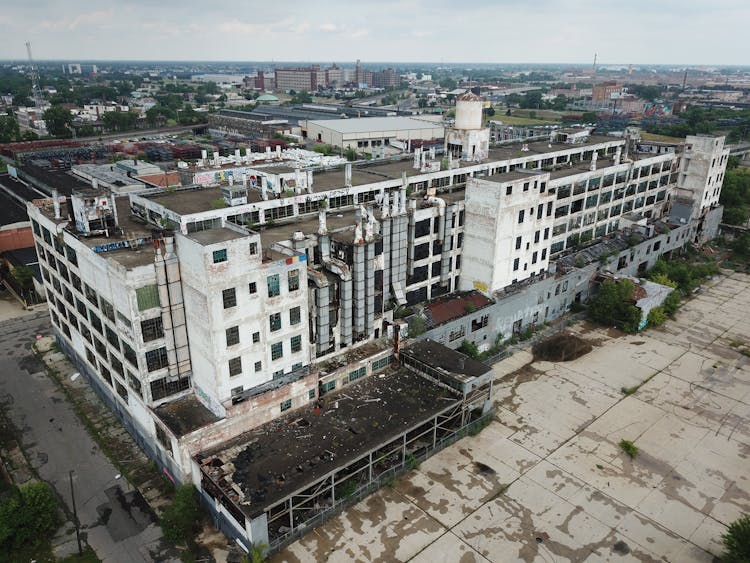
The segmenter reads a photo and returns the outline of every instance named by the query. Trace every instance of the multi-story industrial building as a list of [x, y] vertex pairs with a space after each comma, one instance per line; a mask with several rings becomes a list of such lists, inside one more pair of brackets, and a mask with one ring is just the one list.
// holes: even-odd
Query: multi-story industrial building
[[288, 90], [315, 92], [319, 86], [325, 86], [325, 72], [321, 70], [320, 65], [312, 65], [309, 67], [279, 67], [275, 68], [275, 89], [282, 91], [290, 91]]
[[[445, 135], [448, 149], [440, 160], [434, 151], [415, 150], [408, 159], [301, 169], [280, 155], [242, 164], [241, 181], [217, 164], [215, 171], [205, 158], [201, 170], [187, 173], [185, 188], [115, 197], [104, 189], [78, 191], [63, 205], [28, 207], [49, 302], [50, 314], [62, 347], [76, 362], [82, 373], [119, 414], [144, 446], [175, 479], [195, 481], [225, 529], [235, 537], [279, 545], [288, 534], [337, 502], [337, 479], [357, 475], [358, 485], [367, 486], [394, 465], [378, 465], [380, 459], [404, 464], [409, 451], [431, 452], [471, 420], [474, 412], [487, 409], [492, 373], [458, 359], [448, 348], [457, 348], [465, 338], [484, 346], [502, 332], [506, 336], [535, 323], [554, 318], [585, 296], [595, 271], [639, 272], [664, 253], [713, 235], [722, 209], [716, 204], [729, 150], [723, 147], [723, 138], [689, 137], [682, 150], [657, 155], [638, 155], [631, 139], [583, 135], [574, 131], [555, 131], [544, 141], [484, 149], [477, 141], [490, 137], [473, 118]], [[302, 436], [317, 435], [317, 429], [294, 438], [311, 405], [320, 411], [327, 395], [349, 384], [348, 398], [361, 401], [362, 411], [340, 413], [350, 426], [340, 442], [346, 461], [320, 441], [301, 447]], [[285, 428], [279, 443], [299, 444], [299, 461], [286, 468], [258, 449], [263, 429]], [[436, 341], [403, 350], [398, 343], [406, 327], [399, 318], [409, 309], [427, 317], [429, 334]], [[372, 415], [412, 409], [409, 415], [394, 415], [404, 425], [397, 431], [360, 421], [372, 402], [382, 401]], [[363, 450], [358, 451], [348, 435], [376, 431], [383, 441], [360, 438]], [[303, 412], [281, 426], [273, 426], [288, 410]], [[381, 381], [395, 357], [409, 369], [394, 371]], [[449, 393], [451, 399], [438, 408], [427, 399]], [[600, 245], [613, 261], [598, 260], [592, 249]], [[586, 259], [570, 260], [570, 249], [584, 249]], [[430, 444], [417, 445], [415, 436], [432, 435]], [[621, 243], [623, 229], [639, 244]], [[301, 511], [297, 504], [317, 499]]]

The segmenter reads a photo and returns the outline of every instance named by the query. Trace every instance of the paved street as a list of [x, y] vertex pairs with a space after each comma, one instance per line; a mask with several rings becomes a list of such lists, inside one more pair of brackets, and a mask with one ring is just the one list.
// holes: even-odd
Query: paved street
[[[156, 525], [154, 516], [140, 495], [120, 477], [116, 469], [99, 450], [67, 402], [63, 393], [45, 373], [42, 365], [30, 351], [36, 334], [50, 335], [49, 313], [43, 312], [5, 320], [0, 325], [0, 401], [7, 416], [22, 433], [20, 439], [27, 456], [41, 478], [51, 484], [68, 507], [68, 514], [72, 516], [69, 471], [73, 470], [76, 503], [84, 537], [104, 562], [128, 563], [165, 560], [160, 528]], [[61, 376], [71, 377], [70, 373]]]
[[[689, 301], [665, 327], [629, 336], [578, 322], [572, 329], [593, 345], [593, 351], [571, 362], [534, 361], [529, 352], [521, 351], [495, 366], [497, 419], [475, 437], [467, 437], [423, 463], [418, 469], [353, 506], [273, 557], [274, 562], [363, 561], [460, 562], [644, 561], [711, 562], [721, 551], [720, 537], [727, 525], [750, 509], [750, 276], [736, 274], [704, 285], [704, 291]], [[632, 461], [618, 445], [625, 438], [640, 449]], [[628, 395], [621, 389], [641, 386]]]

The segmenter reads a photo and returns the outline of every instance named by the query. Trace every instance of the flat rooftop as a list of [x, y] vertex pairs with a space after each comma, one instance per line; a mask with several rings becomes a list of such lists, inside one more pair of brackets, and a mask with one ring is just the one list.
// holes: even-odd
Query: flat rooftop
[[[310, 407], [297, 410], [242, 435], [222, 446], [200, 454], [197, 459], [212, 479], [251, 518], [261, 514], [268, 507], [364, 454], [459, 401], [450, 391], [409, 370], [402, 370], [370, 377], [349, 385], [338, 392], [326, 394], [321, 409]], [[234, 487], [241, 491], [239, 498]]]
[[468, 314], [469, 310], [478, 310], [494, 302], [478, 291], [473, 290], [468, 292], [455, 294], [448, 296], [439, 298], [429, 303], [425, 306], [425, 314], [430, 326], [436, 326]]
[[342, 134], [361, 133], [372, 133], [396, 131], [403, 131], [421, 129], [443, 129], [443, 124], [401, 116], [394, 116], [392, 117], [374, 117], [339, 119], [315, 120], [308, 121], [308, 128], [313, 125], [332, 130]]
[[63, 171], [56, 171], [50, 170], [34, 165], [25, 165], [20, 167], [21, 170], [33, 178], [32, 184], [51, 195], [53, 189], [57, 189], [60, 194], [68, 196], [74, 191], [91, 188], [91, 184], [70, 173]]
[[[550, 145], [547, 141], [543, 141], [526, 143], [520, 142], [489, 149], [488, 160], [502, 160], [519, 158], [554, 152], [563, 150], [580, 148], [607, 142], [615, 142], [619, 141], [624, 144], [624, 139], [600, 135], [591, 135], [586, 142], [571, 144], [557, 142]], [[523, 144], [528, 145], [528, 151], [520, 151]]]
[[[93, 249], [98, 246], [106, 245], [123, 241], [142, 238], [151, 238], [154, 232], [138, 220], [134, 219], [130, 212], [129, 201], [128, 197], [117, 197], [115, 201], [119, 225], [125, 234], [113, 233], [109, 237], [103, 236], [97, 236], [85, 237], [76, 231], [75, 224], [69, 217], [68, 206], [70, 202], [61, 203], [61, 219], [54, 219], [54, 211], [52, 205], [45, 206], [40, 209], [45, 216], [57, 223], [68, 222], [66, 230], [87, 246]], [[152, 244], [148, 243], [136, 248], [124, 248], [97, 253], [104, 258], [112, 258], [124, 267], [129, 269], [153, 263], [155, 254]]]
[[481, 179], [501, 183], [506, 182], [510, 182], [523, 179], [526, 180], [534, 180], [543, 172], [535, 170], [522, 171], [516, 170], [506, 172], [493, 174], [479, 179]]
[[229, 228], [221, 227], [190, 233], [185, 236], [205, 246], [234, 240], [248, 236], [247, 234], [239, 232]]
[[[147, 196], [148, 198], [181, 215], [187, 215], [202, 212], [212, 209], [213, 202], [221, 199], [223, 202], [223, 196], [220, 187], [214, 186], [214, 187], [183, 189], [179, 189], [169, 193], [162, 193]], [[253, 189], [248, 189], [247, 193], [248, 203], [256, 203], [263, 200], [260, 192]]]
[[163, 404], [155, 408], [154, 412], [173, 434], [179, 438], [202, 427], [216, 422], [220, 419], [204, 406], [194, 395], [190, 394], [173, 401]]
[[402, 351], [402, 355], [409, 356], [429, 366], [454, 376], [462, 380], [481, 376], [491, 371], [492, 368], [459, 352], [430, 339], [423, 339], [411, 344]]

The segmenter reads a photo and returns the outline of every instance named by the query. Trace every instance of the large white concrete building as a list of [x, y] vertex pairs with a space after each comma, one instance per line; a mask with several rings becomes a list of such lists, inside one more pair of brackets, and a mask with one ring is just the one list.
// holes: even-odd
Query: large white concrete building
[[[193, 480], [233, 535], [252, 541], [278, 542], [303, 520], [272, 527], [276, 508], [216, 480], [210, 462], [226, 442], [388, 366], [399, 349], [377, 343], [403, 329], [401, 316], [410, 307], [439, 302], [457, 291], [471, 291], [481, 305], [507, 303], [519, 313], [505, 319], [513, 332], [563, 313], [589, 279], [572, 267], [557, 268], [566, 251], [596, 240], [616, 240], [623, 228], [641, 228], [650, 258], [623, 255], [616, 268], [647, 264], [664, 251], [676, 250], [698, 235], [709, 236], [722, 210], [716, 204], [727, 157], [722, 138], [689, 137], [681, 151], [645, 156], [635, 153], [628, 139], [569, 134], [540, 142], [490, 148], [485, 159], [461, 148], [461, 159], [447, 158], [448, 166], [429, 167], [419, 152], [409, 159], [338, 168], [292, 169], [282, 156], [249, 167], [264, 178], [260, 185], [211, 174], [211, 183], [118, 198], [103, 189], [74, 194], [66, 205], [28, 206], [52, 319], [62, 347], [148, 450], [176, 480]], [[445, 335], [445, 344], [455, 348], [494, 324], [485, 312], [466, 310], [470, 325]], [[679, 201], [691, 210], [676, 236], [660, 233], [659, 245], [647, 242], [656, 233], [646, 224], [667, 218]], [[455, 390], [467, 385], [467, 376], [450, 384]], [[283, 494], [275, 500], [292, 503]]]

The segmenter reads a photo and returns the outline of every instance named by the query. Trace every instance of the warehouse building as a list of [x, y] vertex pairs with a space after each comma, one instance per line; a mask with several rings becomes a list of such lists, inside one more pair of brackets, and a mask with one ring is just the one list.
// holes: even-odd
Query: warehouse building
[[[438, 162], [433, 152], [417, 149], [406, 159], [356, 165], [291, 167], [269, 162], [266, 168], [244, 163], [240, 182], [217, 161], [189, 174], [210, 174], [210, 183], [182, 187], [117, 198], [107, 189], [76, 189], [63, 205], [57, 200], [28, 205], [42, 275], [59, 344], [147, 450], [175, 480], [195, 482], [223, 530], [244, 542], [264, 542], [277, 549], [312, 521], [332, 512], [341, 500], [340, 477], [364, 490], [406, 465], [409, 455], [428, 455], [487, 412], [491, 375], [449, 351], [467, 340], [485, 348], [501, 333], [506, 337], [563, 314], [574, 302], [584, 300], [598, 270], [631, 275], [699, 237], [711, 237], [721, 213], [715, 186], [729, 156], [721, 138], [689, 137], [676, 153], [639, 155], [630, 139], [561, 133], [541, 142], [489, 148], [484, 159], [461, 144], [485, 138], [472, 125], [447, 134], [456, 150]], [[314, 426], [310, 416], [337, 417], [331, 405], [343, 390], [364, 406], [380, 399], [375, 419], [348, 419], [357, 439], [333, 449], [300, 442], [301, 455], [293, 470], [266, 456], [267, 471], [248, 474], [248, 459], [261, 459], [254, 436], [282, 428], [289, 443], [296, 443], [296, 428]], [[384, 141], [391, 135], [443, 136], [442, 126], [414, 120], [399, 121], [341, 120], [337, 133], [341, 142]], [[402, 340], [408, 330], [404, 315], [423, 315], [432, 343], [425, 348]], [[401, 432], [384, 425], [391, 416], [403, 422]], [[248, 170], [263, 175], [262, 181], [248, 182]], [[671, 217], [676, 207], [685, 223]], [[375, 427], [381, 442], [372, 442]]]
[[309, 120], [302, 127], [308, 138], [316, 141], [345, 149], [350, 148], [366, 150], [390, 145], [393, 140], [408, 142], [418, 140], [444, 139], [445, 130], [441, 123], [407, 117], [395, 116], [393, 117], [378, 117], [325, 120]]

